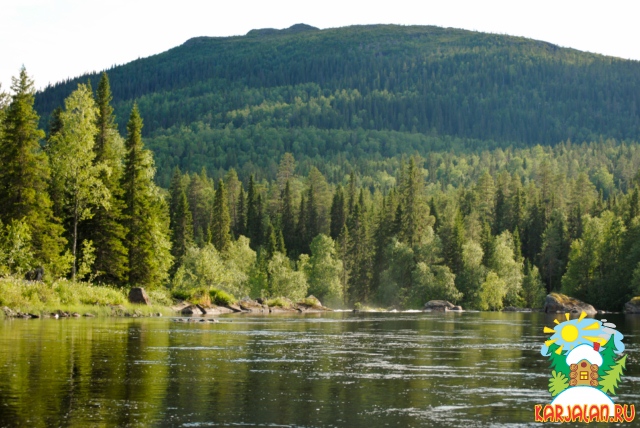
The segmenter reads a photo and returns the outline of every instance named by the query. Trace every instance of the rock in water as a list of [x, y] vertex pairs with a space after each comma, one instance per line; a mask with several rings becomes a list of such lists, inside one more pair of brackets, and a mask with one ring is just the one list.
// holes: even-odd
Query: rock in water
[[579, 314], [583, 311], [590, 317], [595, 316], [597, 312], [593, 306], [574, 298], [558, 293], [551, 293], [546, 296], [544, 307], [544, 313], [570, 313]]
[[149, 298], [144, 289], [140, 287], [135, 287], [130, 290], [128, 297], [129, 302], [136, 304], [151, 305], [150, 304]]
[[629, 301], [629, 302], [625, 303], [624, 310], [625, 313], [632, 314], [640, 314], [640, 297], [634, 297], [634, 298]]
[[[424, 306], [423, 310], [440, 311], [447, 311], [452, 310], [456, 307], [453, 304], [447, 301], [441, 300], [432, 300], [427, 302]], [[455, 309], [457, 310], [461, 310], [461, 308], [459, 309]]]

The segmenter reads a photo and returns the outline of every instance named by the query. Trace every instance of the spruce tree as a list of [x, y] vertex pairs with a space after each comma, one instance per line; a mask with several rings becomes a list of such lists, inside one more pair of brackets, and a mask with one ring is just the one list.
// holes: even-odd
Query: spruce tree
[[212, 221], [210, 229], [212, 237], [212, 243], [219, 252], [226, 252], [231, 244], [230, 229], [231, 222], [227, 204], [227, 196], [223, 180], [219, 180], [214, 200]]
[[99, 83], [96, 98], [96, 104], [98, 109], [97, 120], [97, 131], [94, 148], [95, 157], [94, 165], [104, 165], [98, 174], [111, 196], [108, 208], [102, 205], [96, 206], [94, 216], [86, 222], [83, 228], [83, 234], [94, 243], [95, 250], [95, 261], [93, 267], [96, 280], [110, 283], [123, 284], [127, 276], [128, 264], [127, 250], [124, 243], [127, 233], [124, 224], [123, 211], [125, 206], [121, 184], [125, 156], [124, 142], [118, 131], [114, 113], [111, 105], [112, 97], [107, 74], [104, 72]]
[[283, 236], [285, 247], [290, 250], [294, 247], [296, 239], [296, 228], [295, 217], [293, 207], [293, 199], [289, 180], [287, 180], [282, 196], [281, 209], [281, 232]]
[[184, 187], [178, 187], [174, 192], [179, 194], [174, 198], [172, 192], [172, 201], [176, 199], [175, 210], [170, 214], [171, 221], [172, 241], [171, 253], [175, 262], [171, 273], [175, 273], [180, 266], [187, 251], [193, 244], [193, 226], [192, 215], [188, 205], [188, 201]]
[[338, 186], [334, 194], [330, 212], [330, 234], [331, 238], [335, 240], [339, 235], [342, 228], [346, 222], [346, 208], [344, 193], [342, 186]]
[[235, 237], [243, 236], [247, 236], [246, 227], [246, 199], [243, 187], [240, 185], [240, 189], [237, 202], [237, 210], [236, 208], [237, 216], [237, 221], [235, 225], [234, 231]]
[[152, 154], [144, 149], [141, 135], [142, 123], [137, 104], [134, 104], [127, 127], [126, 152], [124, 173], [122, 183], [126, 208], [124, 213], [126, 216], [128, 260], [129, 264], [129, 281], [130, 285], [151, 286], [157, 285], [166, 279], [172, 259], [170, 252], [170, 242], [168, 238], [168, 209], [160, 197], [153, 181], [154, 170]]
[[10, 224], [13, 220], [26, 222], [31, 234], [31, 245], [36, 261], [45, 265], [46, 269], [59, 273], [57, 263], [66, 241], [62, 236], [63, 229], [53, 215], [48, 189], [50, 173], [48, 158], [40, 146], [40, 140], [44, 138], [44, 132], [38, 128], [39, 117], [33, 108], [35, 91], [32, 81], [23, 67], [18, 78], [13, 78], [11, 103], [3, 110], [4, 119], [0, 136], [0, 219], [3, 224]]
[[246, 227], [247, 235], [251, 242], [251, 246], [255, 251], [262, 245], [264, 236], [262, 224], [262, 201], [261, 196], [257, 190], [256, 187], [253, 174], [252, 176], [251, 174], [248, 186], [247, 195], [247, 210]]

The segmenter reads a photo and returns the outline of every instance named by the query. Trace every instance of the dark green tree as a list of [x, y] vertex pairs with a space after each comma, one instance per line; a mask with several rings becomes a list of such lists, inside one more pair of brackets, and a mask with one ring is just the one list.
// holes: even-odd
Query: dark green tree
[[170, 243], [168, 235], [168, 208], [160, 196], [153, 182], [153, 159], [151, 153], [144, 148], [142, 138], [142, 122], [137, 105], [135, 102], [127, 126], [126, 153], [122, 186], [124, 191], [125, 211], [125, 226], [128, 232], [126, 241], [128, 253], [129, 275], [128, 281], [131, 285], [148, 286], [152, 287], [160, 284], [167, 278], [172, 259], [170, 252]]
[[62, 236], [63, 229], [53, 215], [51, 202], [48, 191], [48, 184], [50, 173], [48, 158], [41, 148], [40, 142], [44, 137], [44, 132], [38, 128], [39, 118], [33, 107], [35, 92], [33, 82], [22, 67], [18, 78], [13, 78], [12, 89], [14, 93], [9, 104], [4, 110], [4, 118], [0, 135], [0, 207], [0, 220], [5, 224], [10, 224], [12, 220], [23, 221], [28, 225], [32, 239], [31, 245], [36, 261], [46, 265], [47, 270], [59, 273], [58, 261], [66, 241]]
[[94, 217], [88, 219], [81, 233], [94, 243], [95, 250], [95, 259], [93, 267], [93, 272], [96, 280], [108, 283], [123, 284], [127, 276], [128, 262], [127, 248], [124, 243], [127, 232], [124, 226], [123, 210], [125, 206], [121, 184], [125, 153], [124, 142], [118, 131], [113, 108], [111, 107], [112, 95], [107, 74], [103, 73], [99, 83], [96, 98], [96, 105], [98, 109], [98, 114], [96, 119], [97, 129], [94, 148], [95, 155], [94, 164], [105, 166], [100, 171], [100, 178], [111, 195], [108, 208], [101, 204], [96, 205]]
[[212, 243], [218, 251], [224, 252], [228, 250], [231, 243], [230, 230], [231, 223], [227, 203], [227, 196], [223, 180], [219, 180], [214, 199], [212, 223], [210, 228], [212, 237]]

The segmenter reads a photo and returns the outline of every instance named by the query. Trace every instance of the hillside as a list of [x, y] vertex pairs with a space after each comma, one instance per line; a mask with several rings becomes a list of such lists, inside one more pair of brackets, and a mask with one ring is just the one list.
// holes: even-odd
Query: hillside
[[[219, 38], [197, 37], [169, 51], [108, 70], [114, 95], [114, 104], [121, 129], [135, 99], [145, 122], [146, 144], [155, 151], [159, 183], [168, 185], [172, 167], [178, 165], [184, 170], [198, 171], [204, 166], [212, 175], [233, 166], [244, 176], [251, 172], [272, 178], [282, 153], [291, 151], [303, 166], [328, 160], [343, 167], [369, 159], [440, 149], [463, 148], [479, 149], [500, 146], [551, 145], [570, 139], [577, 142], [601, 139], [634, 140], [640, 139], [640, 63], [560, 48], [548, 43], [521, 38], [426, 26], [358, 26], [321, 30], [300, 23], [286, 30], [263, 29], [250, 31], [246, 36]], [[98, 75], [88, 75], [44, 89], [37, 97], [36, 108], [46, 124], [49, 114], [82, 81], [98, 82]]]

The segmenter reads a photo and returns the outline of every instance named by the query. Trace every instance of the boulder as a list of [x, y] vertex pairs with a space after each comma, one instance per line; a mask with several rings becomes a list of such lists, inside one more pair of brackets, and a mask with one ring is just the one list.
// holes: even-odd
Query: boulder
[[4, 311], [5, 317], [10, 318], [15, 317], [17, 316], [16, 312], [6, 306], [2, 307], [2, 309], [3, 313]]
[[185, 315], [202, 315], [206, 314], [206, 310], [202, 307], [199, 305], [190, 305], [181, 310], [181, 313]]
[[245, 298], [239, 301], [238, 300], [238, 305], [243, 311], [255, 313], [269, 313], [269, 307], [265, 304], [260, 304], [259, 302], [252, 300], [248, 298]]
[[625, 304], [624, 308], [624, 312], [628, 314], [640, 314], [640, 297], [635, 297]]
[[44, 274], [44, 268], [41, 266], [39, 266], [34, 269], [30, 271], [28, 271], [25, 275], [25, 279], [31, 281], [42, 281]]
[[149, 297], [143, 288], [139, 287], [135, 287], [130, 290], [128, 297], [129, 303], [137, 304], [150, 305]]
[[438, 311], [447, 311], [452, 310], [456, 306], [451, 303], [447, 301], [441, 300], [432, 300], [427, 302], [424, 306], [423, 310]]
[[543, 309], [545, 313], [566, 313], [579, 314], [584, 311], [589, 317], [595, 316], [597, 312], [593, 306], [574, 298], [558, 293], [551, 293], [546, 296], [544, 307]]

